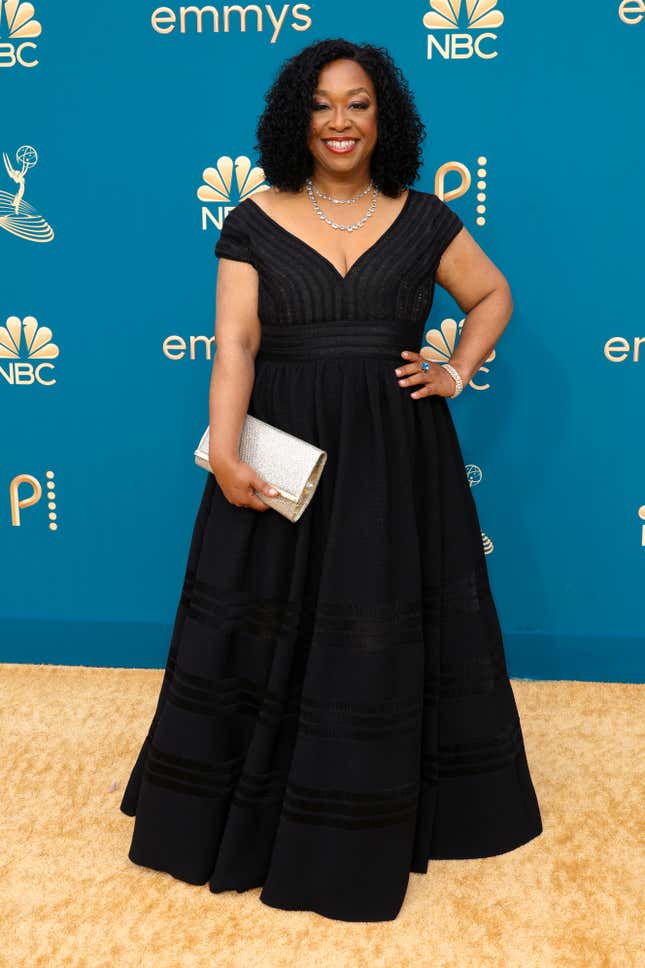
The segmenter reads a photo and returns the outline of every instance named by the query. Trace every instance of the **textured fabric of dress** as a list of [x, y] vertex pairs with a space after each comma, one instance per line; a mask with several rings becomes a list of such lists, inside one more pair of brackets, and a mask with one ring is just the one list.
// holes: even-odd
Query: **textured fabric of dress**
[[251, 263], [259, 274], [258, 310], [263, 333], [248, 412], [328, 451], [328, 460], [312, 502], [296, 524], [273, 512], [230, 505], [210, 472], [198, 508], [158, 703], [119, 807], [135, 820], [128, 857], [135, 863], [217, 892], [261, 888], [259, 900], [278, 909], [311, 911], [343, 921], [391, 921], [401, 909], [411, 872], [427, 873], [431, 859], [479, 858], [513, 850], [540, 834], [542, 825], [488, 576], [479, 521], [447, 400], [437, 395], [414, 400], [393, 373], [403, 349], [419, 350], [433, 299], [436, 270], [444, 250], [463, 225], [456, 213], [435, 195], [411, 188], [397, 218], [342, 276], [333, 263], [262, 210], [250, 197], [228, 213], [214, 251], [217, 256]]

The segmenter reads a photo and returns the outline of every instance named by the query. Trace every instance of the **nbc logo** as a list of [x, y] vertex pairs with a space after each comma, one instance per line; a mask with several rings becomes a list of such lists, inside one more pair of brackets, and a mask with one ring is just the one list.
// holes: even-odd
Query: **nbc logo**
[[[228, 156], [222, 156], [218, 159], [216, 167], [207, 167], [202, 173], [203, 183], [197, 190], [198, 199], [207, 204], [202, 207], [202, 229], [205, 230], [210, 222], [220, 231], [227, 213], [238, 201], [267, 189], [263, 169], [252, 165], [248, 157], [241, 155], [234, 160]], [[237, 201], [232, 202], [231, 197], [234, 192], [237, 196]], [[216, 213], [213, 213], [212, 206], [217, 206]]]
[[0, 68], [8, 68], [13, 67], [17, 64], [28, 69], [34, 67], [40, 62], [33, 56], [38, 46], [32, 41], [41, 35], [42, 29], [41, 25], [34, 17], [34, 6], [29, 2], [19, 2], [19, 0], [0, 0]]
[[469, 59], [474, 56], [484, 59], [491, 59], [497, 57], [497, 51], [493, 47], [498, 35], [493, 32], [504, 23], [504, 14], [497, 8], [497, 0], [466, 0], [463, 4], [465, 11], [462, 16], [462, 0], [430, 0], [431, 10], [424, 15], [423, 24], [429, 31], [427, 47], [427, 58], [431, 60], [434, 51], [445, 60]]
[[16, 316], [9, 316], [6, 321], [6, 325], [0, 327], [0, 377], [7, 383], [14, 386], [39, 384], [43, 386], [52, 386], [57, 382], [53, 376], [54, 365], [51, 361], [59, 357], [59, 347], [52, 342], [52, 330], [45, 326], [39, 327], [35, 317], [27, 316], [22, 320]]
[[[427, 331], [425, 336], [428, 346], [422, 346], [419, 352], [422, 357], [431, 362], [448, 362], [457, 344], [457, 334], [461, 332], [465, 319], [458, 324], [453, 318], [447, 318], [441, 324], [440, 329], [431, 329]], [[490, 383], [475, 382], [478, 374], [489, 374], [489, 369], [485, 364], [492, 362], [496, 356], [496, 352], [494, 348], [491, 353], [482, 364], [468, 385], [474, 389], [483, 391], [490, 388]]]

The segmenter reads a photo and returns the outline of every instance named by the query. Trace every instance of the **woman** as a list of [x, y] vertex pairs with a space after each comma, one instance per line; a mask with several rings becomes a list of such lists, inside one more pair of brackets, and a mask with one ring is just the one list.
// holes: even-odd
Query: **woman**
[[[404, 80], [384, 49], [337, 40], [316, 42], [285, 63], [270, 91], [258, 128], [261, 167], [271, 187], [245, 199], [227, 215], [218, 243], [216, 347], [210, 394], [211, 466], [193, 533], [186, 573], [157, 708], [122, 800], [122, 812], [136, 817], [129, 858], [215, 892], [261, 887], [260, 900], [278, 909], [306, 909], [345, 922], [392, 920], [402, 905], [411, 871], [426, 873], [429, 859], [482, 857], [510, 851], [540, 834], [542, 827], [488, 578], [477, 515], [446, 398], [468, 382], [494, 346], [512, 314], [510, 287], [452, 210], [435, 195], [409, 187], [417, 176], [423, 128]], [[272, 487], [238, 457], [239, 437], [246, 411], [328, 451], [318, 488], [300, 520], [293, 524], [261, 501]], [[437, 280], [468, 315], [450, 366], [424, 363], [418, 352]]]

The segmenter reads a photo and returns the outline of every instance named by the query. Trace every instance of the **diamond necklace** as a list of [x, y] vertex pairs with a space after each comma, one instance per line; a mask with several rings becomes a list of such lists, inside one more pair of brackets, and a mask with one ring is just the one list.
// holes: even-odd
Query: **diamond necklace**
[[353, 231], [362, 227], [375, 210], [376, 200], [378, 189], [374, 187], [372, 193], [372, 198], [368, 209], [364, 216], [355, 223], [345, 225], [336, 222], [325, 215], [320, 208], [313, 192], [311, 179], [307, 178], [305, 181], [306, 188], [315, 210], [319, 217], [334, 229], [345, 230], [349, 232]]
[[368, 193], [371, 188], [373, 183], [371, 177], [366, 189], [355, 195], [349, 198], [337, 198], [325, 193], [314, 184], [311, 178], [307, 178], [306, 181], [313, 189], [318, 196], [337, 204], [348, 203], [355, 203], [355, 201]]

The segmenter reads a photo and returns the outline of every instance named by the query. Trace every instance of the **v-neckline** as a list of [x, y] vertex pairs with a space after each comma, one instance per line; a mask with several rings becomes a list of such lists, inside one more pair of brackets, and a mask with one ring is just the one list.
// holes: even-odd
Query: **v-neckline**
[[377, 239], [365, 250], [355, 260], [343, 276], [334, 263], [313, 246], [296, 234], [287, 229], [271, 216], [255, 202], [250, 195], [246, 201], [252, 202], [254, 209], [286, 235], [294, 239], [331, 268], [339, 280], [344, 283], [357, 266], [361, 262], [386, 238], [400, 221], [409, 207], [414, 189], [408, 187], [406, 199], [401, 209], [395, 218]]

